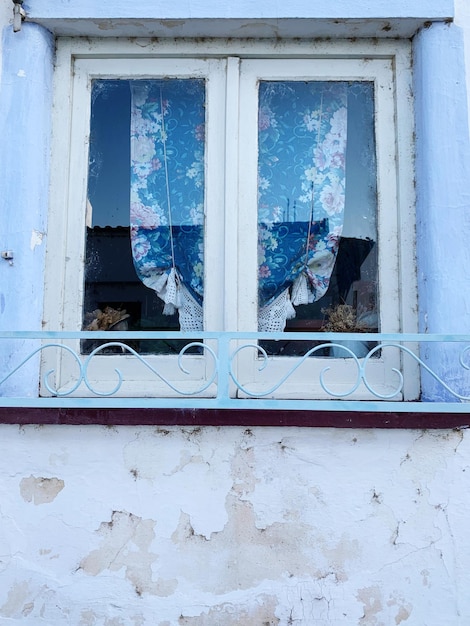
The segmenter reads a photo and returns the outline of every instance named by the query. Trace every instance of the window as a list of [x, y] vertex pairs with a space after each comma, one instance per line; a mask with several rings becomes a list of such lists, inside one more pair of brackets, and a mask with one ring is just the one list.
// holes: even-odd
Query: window
[[[95, 41], [87, 48], [73, 40], [61, 40], [58, 53], [55, 135], [45, 310], [49, 327], [75, 330], [93, 328], [185, 331], [197, 340], [200, 331], [292, 331], [292, 340], [259, 342], [262, 351], [240, 344], [235, 365], [243, 388], [255, 393], [268, 391], [273, 379], [283, 378], [305, 352], [304, 342], [294, 340], [296, 330], [391, 332], [414, 331], [413, 210], [409, 47], [407, 42], [314, 44], [310, 42], [170, 42], [147, 45], [145, 56], [131, 44]], [[314, 352], [276, 394], [300, 397], [322, 397], [319, 374], [327, 366], [327, 387], [340, 396], [355, 377], [356, 364], [345, 344]], [[130, 395], [168, 394], [144, 363], [114, 350], [96, 355], [89, 372], [91, 385], [109, 389], [117, 366], [124, 377], [123, 393]], [[136, 348], [155, 369], [165, 367], [165, 375], [177, 384], [182, 378], [176, 355], [189, 339], [139, 342]], [[372, 381], [385, 395], [396, 383], [392, 369], [404, 367], [399, 351], [389, 347], [368, 360]], [[186, 389], [192, 393], [207, 378], [211, 363], [195, 348], [187, 353], [190, 375], [184, 374]], [[73, 361], [64, 354], [54, 367], [58, 389], [73, 381]], [[85, 354], [100, 345], [89, 339], [78, 348]], [[367, 342], [353, 349], [360, 357], [375, 344]], [[262, 354], [269, 355], [270, 368], [260, 368]], [[357, 389], [355, 399], [368, 398], [367, 389]], [[214, 393], [210, 384], [204, 394]]]

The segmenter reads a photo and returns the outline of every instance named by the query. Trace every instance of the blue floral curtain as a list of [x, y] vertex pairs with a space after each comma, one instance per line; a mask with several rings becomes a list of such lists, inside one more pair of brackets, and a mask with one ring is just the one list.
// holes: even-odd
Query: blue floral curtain
[[347, 128], [347, 82], [298, 81], [262, 82], [259, 89], [258, 144], [258, 270], [259, 330], [283, 331], [287, 319], [295, 316], [293, 305], [307, 304], [319, 300], [327, 290], [337, 254], [343, 223], [345, 199], [345, 163]]
[[[347, 83], [310, 81], [267, 82], [260, 83], [258, 121], [259, 133], [258, 190], [259, 330], [283, 330], [286, 320], [296, 315], [293, 306], [316, 301], [326, 293], [335, 261], [342, 229], [345, 198], [345, 161], [347, 122]], [[196, 79], [170, 80], [132, 81], [131, 86], [131, 239], [134, 262], [139, 278], [165, 302], [164, 313], [172, 313], [178, 308], [181, 330], [202, 330], [203, 277], [204, 155], [205, 81]]]
[[202, 330], [203, 271], [204, 169], [205, 82], [198, 79], [169, 79], [158, 81], [132, 81], [131, 86], [131, 202], [130, 216], [132, 253], [137, 274], [144, 284], [153, 289], [165, 303], [164, 314], [171, 314], [178, 308], [181, 330]]

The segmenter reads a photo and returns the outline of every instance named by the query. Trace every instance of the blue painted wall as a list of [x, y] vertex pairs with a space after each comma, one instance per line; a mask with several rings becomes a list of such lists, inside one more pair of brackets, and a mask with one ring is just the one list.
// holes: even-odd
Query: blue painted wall
[[[470, 333], [470, 149], [463, 49], [464, 43], [462, 30], [455, 25], [435, 24], [423, 30], [414, 38], [414, 87], [416, 118], [417, 247], [420, 331], [432, 333]], [[431, 369], [444, 376], [463, 394], [465, 381], [459, 366], [457, 345], [444, 350], [427, 347], [423, 355]], [[425, 376], [423, 394], [425, 399], [448, 399], [441, 386]]]
[[[0, 193], [0, 250], [12, 250], [14, 254], [13, 265], [0, 258], [0, 330], [41, 330], [43, 300], [44, 270], [48, 199], [54, 41], [53, 36], [43, 28], [34, 24], [25, 24], [20, 32], [15, 34], [10, 26], [3, 31], [3, 51], [2, 80], [0, 96], [0, 156], [1, 170]], [[37, 395], [37, 376], [36, 363], [32, 362], [23, 377], [22, 392], [28, 395]], [[14, 347], [3, 343], [1, 347], [0, 372], [7, 367]], [[30, 342], [20, 345], [15, 341], [15, 363], [21, 354], [29, 354], [33, 346]]]

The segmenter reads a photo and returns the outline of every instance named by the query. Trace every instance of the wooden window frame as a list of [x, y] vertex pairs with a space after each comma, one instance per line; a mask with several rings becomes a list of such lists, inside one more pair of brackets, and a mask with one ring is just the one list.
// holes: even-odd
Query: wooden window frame
[[[86, 221], [86, 177], [90, 106], [90, 78], [95, 77], [150, 77], [166, 73], [177, 76], [203, 76], [223, 90], [224, 96], [213, 109], [209, 123], [213, 130], [208, 142], [207, 188], [208, 197], [206, 268], [224, 259], [217, 279], [206, 271], [206, 293], [204, 314], [208, 330], [256, 330], [256, 271], [246, 280], [238, 260], [242, 258], [256, 269], [252, 200], [245, 198], [238, 184], [248, 165], [240, 160], [238, 114], [241, 103], [239, 63], [256, 64], [256, 58], [273, 67], [282, 63], [292, 66], [296, 59], [314, 69], [305, 70], [308, 75], [335, 80], [376, 80], [381, 71], [373, 67], [388, 68], [389, 77], [386, 82], [375, 82], [378, 93], [388, 89], [388, 96], [379, 100], [389, 104], [381, 129], [391, 122], [388, 163], [379, 174], [393, 189], [394, 214], [388, 223], [386, 237], [394, 238], [393, 282], [386, 297], [394, 302], [394, 319], [385, 325], [384, 332], [414, 332], [416, 328], [416, 283], [414, 253], [413, 128], [411, 85], [411, 50], [409, 41], [339, 41], [333, 42], [291, 41], [149, 41], [145, 47], [128, 41], [98, 39], [86, 41], [74, 38], [58, 38], [55, 86], [55, 114], [52, 150], [52, 171], [45, 295], [46, 329], [80, 330], [82, 320], [81, 305], [83, 277], [83, 238], [77, 236], [77, 227]], [[402, 399], [415, 399], [419, 393], [418, 367], [408, 363]], [[123, 389], [122, 395], [143, 395], [147, 393], [169, 395], [162, 387], [151, 385], [144, 378]], [[59, 359], [51, 363], [47, 356], [43, 359], [42, 372], [54, 369], [59, 375], [58, 388], [66, 388], [71, 376]], [[96, 382], [111, 380], [114, 375], [114, 357], [101, 357]], [[307, 373], [299, 385], [280, 397], [310, 397], [303, 384], [311, 375]], [[242, 362], [241, 369], [249, 372], [250, 381], [256, 381], [256, 359]], [[194, 380], [197, 385], [206, 375], [203, 364], [195, 368]], [[174, 367], [175, 357], [159, 356], [152, 360]], [[351, 365], [342, 359], [340, 377], [346, 376]], [[277, 358], [276, 369], [282, 373], [287, 363]], [[235, 289], [228, 290], [224, 287], [236, 275]], [[215, 154], [224, 154], [225, 164], [216, 163]], [[226, 207], [223, 215], [215, 210], [221, 203]], [[230, 234], [239, 232], [240, 247]], [[120, 370], [128, 358], [119, 356]], [[216, 70], [223, 61], [225, 67], [223, 74]], [[218, 185], [216, 180], [227, 180], [226, 186]], [[317, 388], [311, 397], [322, 397]], [[359, 394], [350, 399], [366, 399]], [[379, 133], [377, 144], [384, 140]], [[179, 379], [175, 368], [173, 379]]]

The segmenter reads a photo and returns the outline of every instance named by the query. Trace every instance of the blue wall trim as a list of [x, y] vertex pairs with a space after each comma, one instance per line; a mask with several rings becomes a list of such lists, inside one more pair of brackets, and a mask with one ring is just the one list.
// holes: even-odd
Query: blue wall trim
[[[414, 79], [416, 126], [417, 243], [420, 331], [432, 333], [447, 332], [464, 333], [470, 330], [470, 246], [470, 150], [464, 57], [464, 43], [462, 30], [454, 25], [435, 24], [419, 33], [414, 40]], [[431, 368], [451, 376], [456, 358], [455, 348], [449, 348], [446, 358], [440, 351], [439, 358], [431, 347], [424, 356]], [[433, 382], [429, 380], [424, 391], [425, 398], [444, 399]]]
[[291, 0], [287, 2], [273, 2], [273, 0], [239, 0], [235, 2], [222, 2], [218, 0], [179, 0], [160, 0], [156, 2], [148, 0], [73, 0], [27, 0], [24, 6], [31, 19], [47, 18], [84, 19], [104, 19], [158, 19], [245, 18], [272, 19], [293, 18], [344, 19], [405, 18], [442, 19], [454, 17], [454, 0], [376, 0], [318, 0], [314, 2], [310, 0]]
[[[2, 219], [0, 234], [0, 249], [14, 251], [13, 266], [0, 258], [0, 329], [41, 329], [43, 302], [45, 240], [48, 200], [54, 41], [50, 33], [36, 24], [24, 24], [20, 32], [14, 34], [11, 27], [5, 28], [3, 34], [3, 60], [0, 105], [0, 162], [2, 166], [0, 203]], [[25, 381], [31, 380], [31, 390], [37, 389], [36, 374], [30, 377], [26, 372]], [[6, 359], [0, 359], [0, 370], [6, 365], [12, 352], [6, 347]], [[31, 344], [26, 341], [24, 346], [19, 348], [19, 352], [30, 353]]]

